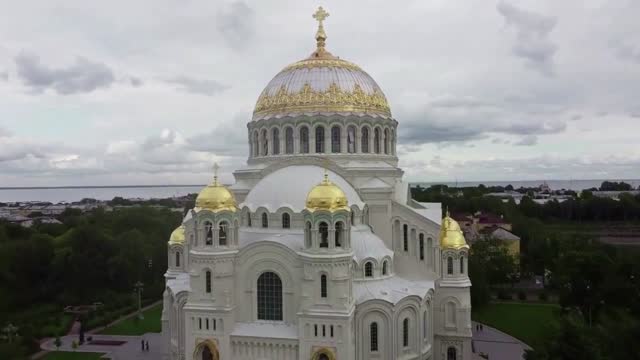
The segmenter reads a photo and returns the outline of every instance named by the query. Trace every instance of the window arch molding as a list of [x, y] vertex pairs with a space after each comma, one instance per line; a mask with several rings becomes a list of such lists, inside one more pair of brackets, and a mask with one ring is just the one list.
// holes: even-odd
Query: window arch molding
[[[294, 154], [301, 154], [310, 153], [314, 152], [315, 148], [312, 149], [311, 144], [311, 140], [314, 134], [312, 133], [313, 129], [312, 125], [308, 122], [304, 122], [296, 125], [294, 129]], [[297, 142], [297, 147], [295, 146]]]
[[254, 305], [253, 308], [253, 319], [258, 321], [257, 306], [258, 305], [257, 298], [257, 285], [259, 277], [263, 274], [269, 272], [273, 272], [280, 278], [282, 285], [282, 291], [283, 295], [282, 302], [282, 307], [283, 321], [289, 321], [290, 319], [287, 312], [290, 305], [285, 295], [291, 291], [291, 284], [293, 284], [293, 278], [287, 267], [279, 261], [272, 259], [261, 259], [252, 264], [246, 273], [252, 275], [246, 276], [245, 283], [246, 289], [253, 289], [252, 300]]
[[[362, 269], [362, 277], [365, 278], [372, 278], [376, 277], [376, 271], [378, 267], [378, 262], [375, 258], [369, 257], [365, 258], [361, 262], [360, 268]], [[371, 264], [371, 276], [367, 276], [367, 263]]]
[[282, 131], [280, 127], [281, 126], [274, 125], [269, 128], [270, 144], [271, 146], [270, 151], [270, 155], [279, 155], [282, 153], [281, 149], [282, 141], [281, 142], [282, 135]]
[[360, 134], [360, 144], [358, 144], [360, 147], [360, 152], [363, 153], [372, 153], [371, 148], [371, 132], [372, 134], [371, 126], [364, 124], [366, 125], [362, 125], [359, 129]]

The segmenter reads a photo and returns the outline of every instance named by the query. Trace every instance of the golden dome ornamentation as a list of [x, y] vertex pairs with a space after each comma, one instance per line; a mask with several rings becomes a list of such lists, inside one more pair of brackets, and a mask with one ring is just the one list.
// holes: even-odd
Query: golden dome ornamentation
[[328, 179], [328, 174], [325, 172], [323, 181], [311, 189], [307, 196], [306, 203], [306, 209], [310, 211], [323, 210], [333, 211], [342, 210], [350, 211], [347, 198], [342, 189]]
[[462, 231], [458, 223], [453, 219], [449, 215], [448, 210], [446, 214], [442, 221], [440, 235], [440, 245], [442, 249], [454, 249], [456, 250], [464, 248], [469, 248], [466, 242]]
[[181, 225], [175, 229], [171, 234], [170, 236], [169, 245], [179, 244], [183, 244], [185, 240], [185, 229], [184, 225]]
[[214, 167], [215, 174], [213, 182], [200, 191], [196, 199], [195, 206], [195, 210], [197, 211], [206, 209], [213, 212], [217, 212], [225, 210], [233, 212], [237, 211], [237, 204], [233, 193], [224, 186], [218, 182], [217, 171], [218, 167], [216, 163]]
[[260, 95], [256, 103], [253, 114], [253, 121], [274, 117], [287, 116], [304, 113], [340, 113], [366, 115], [390, 119], [391, 115], [390, 107], [384, 94], [374, 79], [357, 65], [334, 56], [325, 47], [326, 35], [322, 22], [330, 15], [320, 7], [313, 17], [319, 22], [316, 38], [316, 49], [309, 57], [289, 65], [277, 74], [267, 85]]

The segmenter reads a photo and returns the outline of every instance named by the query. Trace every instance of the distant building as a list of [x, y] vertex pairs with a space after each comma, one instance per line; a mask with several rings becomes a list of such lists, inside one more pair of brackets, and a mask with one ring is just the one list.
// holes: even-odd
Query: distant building
[[488, 238], [494, 238], [504, 241], [507, 245], [509, 251], [514, 257], [519, 258], [520, 254], [520, 237], [512, 233], [512, 224], [508, 222], [502, 217], [494, 214], [478, 212], [474, 214], [464, 213], [456, 213], [451, 216], [458, 222], [464, 233], [467, 240], [472, 244], [476, 241]]

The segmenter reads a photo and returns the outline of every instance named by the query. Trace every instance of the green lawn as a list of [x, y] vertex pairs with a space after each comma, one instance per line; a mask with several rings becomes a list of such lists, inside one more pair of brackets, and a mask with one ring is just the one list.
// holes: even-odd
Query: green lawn
[[102, 353], [78, 352], [70, 352], [57, 351], [51, 352], [46, 354], [41, 360], [96, 360], [101, 359]]
[[559, 307], [552, 304], [505, 303], [490, 304], [478, 309], [473, 308], [472, 315], [472, 319], [500, 330], [519, 339], [533, 347], [540, 343], [542, 339], [549, 331], [550, 326], [557, 324]]
[[119, 335], [142, 335], [149, 332], [153, 332], [157, 333], [161, 332], [161, 322], [162, 304], [159, 304], [143, 312], [144, 316], [144, 319], [140, 320], [135, 316], [127, 319], [116, 324], [101, 331], [100, 334]]

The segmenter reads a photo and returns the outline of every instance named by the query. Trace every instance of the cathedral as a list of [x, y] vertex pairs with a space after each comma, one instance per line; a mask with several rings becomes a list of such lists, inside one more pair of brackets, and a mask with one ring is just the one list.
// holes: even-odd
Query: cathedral
[[315, 50], [307, 58], [284, 67], [267, 85], [258, 98], [247, 131], [249, 154], [246, 165], [234, 172], [235, 182], [227, 187], [216, 178], [198, 194], [194, 208], [190, 210], [168, 241], [168, 266], [162, 316], [162, 332], [166, 346], [166, 360], [209, 360], [244, 359], [298, 360], [407, 359], [468, 360], [472, 357], [470, 286], [467, 263], [469, 250], [459, 225], [436, 204], [412, 201], [409, 184], [403, 180], [396, 153], [398, 121], [393, 118], [385, 95], [374, 79], [357, 65], [330, 54], [325, 45], [327, 37], [322, 23], [329, 15], [320, 7], [313, 16], [318, 22]]

